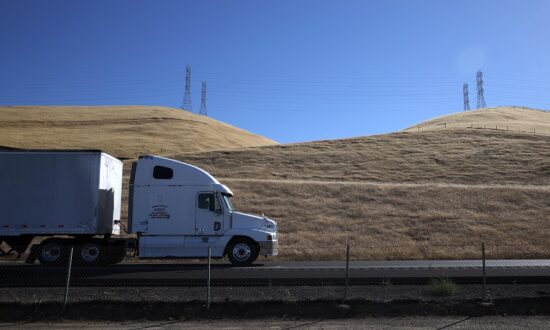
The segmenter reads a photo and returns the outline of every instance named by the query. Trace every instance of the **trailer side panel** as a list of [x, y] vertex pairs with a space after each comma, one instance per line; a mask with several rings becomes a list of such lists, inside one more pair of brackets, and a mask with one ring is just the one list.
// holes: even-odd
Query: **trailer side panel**
[[[113, 232], [113, 226], [99, 224], [98, 219], [101, 212], [100, 195], [100, 182], [102, 174], [101, 161], [102, 153], [97, 151], [68, 152], [62, 151], [0, 151], [0, 236], [75, 234], [84, 234], [88, 235], [109, 234]], [[119, 198], [121, 187], [113, 187], [113, 195]], [[122, 163], [114, 158], [114, 167], [119, 166], [122, 172]]]

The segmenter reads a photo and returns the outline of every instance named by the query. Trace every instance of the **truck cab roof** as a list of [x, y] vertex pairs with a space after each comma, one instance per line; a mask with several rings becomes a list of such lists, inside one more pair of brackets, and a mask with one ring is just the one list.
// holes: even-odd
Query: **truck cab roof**
[[137, 185], [158, 185], [181, 186], [207, 186], [216, 191], [228, 194], [233, 195], [230, 189], [218, 181], [211, 175], [207, 172], [193, 165], [159, 156], [147, 155], [139, 157], [138, 162], [133, 164], [130, 184]]

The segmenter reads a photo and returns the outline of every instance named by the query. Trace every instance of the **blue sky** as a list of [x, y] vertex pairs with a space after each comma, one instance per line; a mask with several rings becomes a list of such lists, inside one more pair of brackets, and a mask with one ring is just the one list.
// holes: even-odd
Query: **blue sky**
[[471, 107], [476, 105], [475, 74], [479, 68], [484, 72], [487, 106], [518, 105], [550, 109], [550, 1], [396, 1], [325, 1], [321, 0], [267, 1], [146, 1], [140, 0], [116, 1], [0, 0], [0, 105], [158, 105], [179, 107], [183, 96], [186, 63], [192, 66], [193, 109], [199, 110], [201, 81], [207, 81], [209, 116], [282, 142], [291, 142], [359, 136], [394, 131], [432, 117], [462, 110], [462, 83], [469, 83]]

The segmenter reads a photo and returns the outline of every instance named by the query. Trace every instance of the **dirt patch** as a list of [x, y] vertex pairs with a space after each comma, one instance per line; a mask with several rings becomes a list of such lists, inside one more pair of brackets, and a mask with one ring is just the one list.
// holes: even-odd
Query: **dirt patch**
[[392, 316], [415, 315], [469, 315], [473, 316], [492, 315], [550, 315], [550, 298], [520, 298], [498, 300], [494, 301], [492, 305], [484, 306], [477, 300], [444, 303], [431, 301], [407, 300], [387, 302], [361, 301], [356, 300], [347, 302], [345, 307], [338, 301], [281, 302], [247, 303], [243, 302], [213, 303], [208, 310], [203, 302], [195, 301], [178, 303], [158, 302], [152, 303], [120, 302], [109, 302], [101, 301], [72, 304], [68, 309], [62, 310], [62, 303], [28, 304], [17, 303], [0, 305], [0, 320], [5, 322], [27, 320], [110, 320], [114, 321], [125, 320], [158, 320], [181, 319], [193, 320], [208, 319], [247, 319], [280, 318], [294, 319], [313, 318], [334, 319], [346, 317]]

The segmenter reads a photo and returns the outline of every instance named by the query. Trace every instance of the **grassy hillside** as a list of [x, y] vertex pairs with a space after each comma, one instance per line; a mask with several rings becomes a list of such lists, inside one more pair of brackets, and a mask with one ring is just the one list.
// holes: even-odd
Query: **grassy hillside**
[[482, 184], [491, 185], [495, 184], [546, 185], [550, 184], [550, 136], [521, 133], [484, 130], [451, 130], [447, 131], [405, 132], [348, 139], [322, 141], [289, 145], [283, 145], [242, 150], [213, 152], [176, 156], [176, 158], [204, 167], [218, 177], [236, 179], [254, 178], [271, 179], [311, 180], [329, 182], [335, 181], [356, 182], [372, 181], [383, 183], [429, 183]]
[[550, 111], [546, 111], [519, 107], [500, 107], [496, 108], [489, 108], [457, 113], [444, 116], [423, 122], [417, 125], [407, 128], [406, 131], [419, 131], [448, 129], [481, 128], [485, 129], [502, 130], [533, 133], [550, 134]]
[[[101, 148], [121, 157], [134, 157], [145, 152], [169, 156], [205, 168], [236, 192], [236, 204], [240, 210], [257, 214], [263, 213], [279, 221], [280, 259], [342, 259], [346, 241], [352, 244], [352, 259], [479, 258], [479, 246], [482, 241], [488, 245], [488, 258], [531, 257], [550, 258], [550, 249], [546, 246], [550, 233], [550, 133], [550, 118], [547, 112], [518, 108], [487, 109], [456, 114], [431, 120], [397, 133], [356, 138], [283, 145], [207, 118], [172, 109], [151, 107], [35, 108], [0, 108], [0, 144], [12, 147], [59, 148]], [[127, 203], [127, 185], [131, 160], [126, 160], [123, 203]], [[222, 149], [263, 145], [267, 146], [227, 150]], [[508, 130], [502, 130], [500, 124], [508, 124]], [[496, 122], [499, 130], [490, 128]]]
[[[545, 245], [550, 234], [547, 224], [550, 220], [550, 135], [464, 128], [460, 129], [413, 131], [358, 138], [256, 148], [252, 149], [180, 155], [176, 158], [205, 168], [234, 190], [238, 208], [247, 212], [264, 213], [278, 220], [280, 233], [281, 259], [341, 258], [345, 241], [351, 242], [354, 257], [372, 259], [427, 258], [479, 258], [479, 244], [483, 241], [488, 245], [488, 255], [492, 258], [523, 257], [550, 257], [550, 252]], [[545, 126], [549, 119], [542, 117], [531, 123], [527, 119], [522, 122]]]
[[0, 107], [0, 146], [20, 148], [101, 149], [121, 158], [131, 158], [143, 154], [167, 154], [216, 150], [276, 144], [272, 140], [223, 123], [210, 118], [171, 108], [142, 106], [66, 107], [15, 106], [17, 107]]

